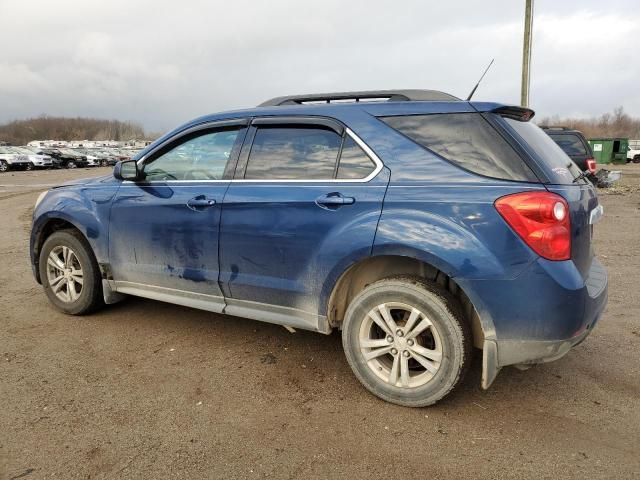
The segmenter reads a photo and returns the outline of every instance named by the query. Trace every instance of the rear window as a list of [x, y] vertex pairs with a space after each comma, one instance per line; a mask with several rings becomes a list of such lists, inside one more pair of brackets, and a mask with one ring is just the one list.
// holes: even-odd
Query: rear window
[[454, 164], [477, 174], [498, 179], [533, 182], [538, 182], [537, 177], [519, 155], [495, 129], [479, 113], [455, 113], [449, 114], [416, 115], [384, 117], [380, 119], [423, 147], [435, 153]]
[[342, 139], [332, 130], [317, 128], [262, 127], [257, 130], [250, 154], [244, 179], [332, 179]]
[[568, 184], [573, 182], [581, 173], [579, 168], [555, 142], [541, 129], [536, 125], [530, 122], [524, 122], [511, 119], [505, 118], [507, 125], [511, 127], [518, 137], [531, 148], [537, 157], [549, 167], [552, 183]]
[[556, 142], [567, 155], [588, 155], [586, 148], [580, 137], [574, 134], [557, 134], [553, 133], [555, 134], [550, 134], [551, 138]]

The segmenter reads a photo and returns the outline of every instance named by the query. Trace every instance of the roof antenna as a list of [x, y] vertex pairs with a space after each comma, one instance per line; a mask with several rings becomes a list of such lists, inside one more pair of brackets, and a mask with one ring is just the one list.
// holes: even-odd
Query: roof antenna
[[466, 100], [466, 101], [470, 101], [477, 89], [487, 72], [494, 62], [495, 59], [492, 59], [477, 83], [474, 87], [469, 95]]

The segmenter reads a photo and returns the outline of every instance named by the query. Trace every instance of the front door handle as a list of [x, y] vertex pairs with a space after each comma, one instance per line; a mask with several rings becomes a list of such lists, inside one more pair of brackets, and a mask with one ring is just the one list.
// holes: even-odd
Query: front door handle
[[204, 195], [199, 195], [195, 197], [188, 200], [187, 205], [188, 208], [198, 211], [214, 206], [216, 203], [215, 199], [208, 198]]
[[316, 199], [316, 204], [322, 208], [329, 209], [336, 209], [344, 205], [350, 205], [355, 203], [355, 197], [350, 197], [344, 196], [338, 192], [333, 192], [321, 196]]

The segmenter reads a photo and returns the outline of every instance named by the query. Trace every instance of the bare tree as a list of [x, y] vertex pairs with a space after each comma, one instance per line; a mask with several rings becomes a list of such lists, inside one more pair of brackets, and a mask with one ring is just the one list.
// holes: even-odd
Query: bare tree
[[579, 130], [588, 138], [607, 137], [620, 137], [634, 139], [640, 139], [640, 118], [636, 118], [632, 117], [625, 112], [623, 107], [619, 106], [614, 109], [612, 113], [604, 113], [598, 117], [582, 119], [576, 118], [562, 118], [556, 115], [549, 117], [542, 118], [538, 123], [541, 125], [556, 126], [563, 126]]
[[43, 140], [47, 139], [64, 140], [119, 140], [146, 139], [145, 131], [141, 125], [131, 122], [124, 122], [116, 120], [107, 120], [91, 118], [83, 118], [51, 117], [44, 115], [43, 116], [24, 120], [17, 120], [4, 125], [0, 125], [0, 140], [16, 145], [23, 145], [32, 140]]

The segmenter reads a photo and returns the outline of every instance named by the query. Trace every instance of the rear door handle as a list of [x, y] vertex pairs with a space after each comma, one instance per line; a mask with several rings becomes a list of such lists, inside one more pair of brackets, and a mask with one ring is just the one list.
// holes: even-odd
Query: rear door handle
[[202, 210], [214, 206], [216, 203], [215, 199], [210, 199], [203, 195], [199, 195], [187, 201], [187, 207], [193, 210]]
[[316, 199], [316, 204], [322, 208], [329, 209], [335, 209], [341, 206], [346, 205], [350, 205], [355, 203], [355, 197], [350, 197], [344, 196], [338, 192], [333, 192], [321, 196]]

